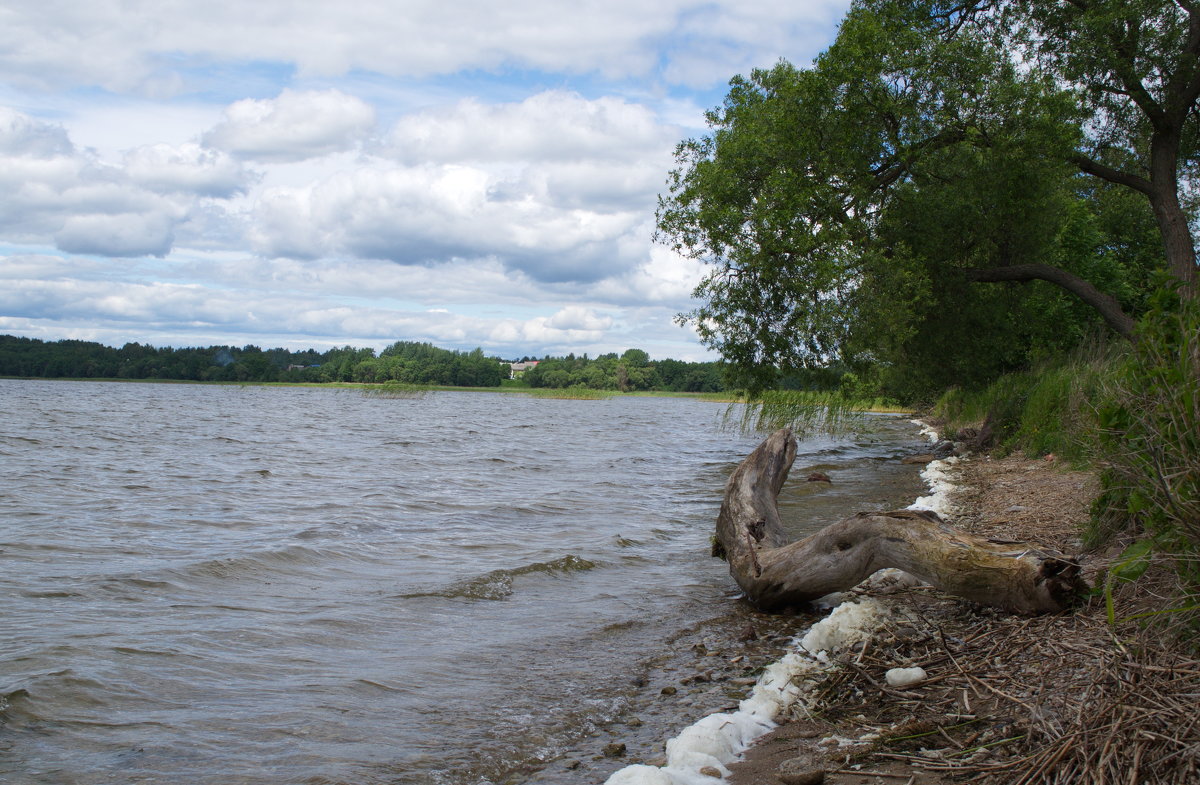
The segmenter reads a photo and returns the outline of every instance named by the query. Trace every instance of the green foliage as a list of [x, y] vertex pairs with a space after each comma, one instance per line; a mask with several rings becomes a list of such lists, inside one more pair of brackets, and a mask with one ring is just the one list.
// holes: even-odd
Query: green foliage
[[530, 387], [551, 389], [582, 388], [627, 392], [654, 390], [676, 392], [718, 392], [724, 390], [720, 363], [692, 363], [670, 359], [654, 362], [643, 350], [631, 349], [620, 355], [606, 354], [590, 360], [586, 355], [577, 358], [573, 353], [564, 358], [546, 358], [524, 373], [523, 379]]
[[235, 382], [355, 382], [373, 384], [396, 382], [410, 385], [499, 386], [508, 372], [498, 359], [485, 356], [480, 349], [467, 353], [436, 348], [430, 345], [398, 342], [376, 357], [373, 349], [346, 346], [320, 353], [312, 349], [294, 352], [279, 348], [265, 351], [257, 347], [157, 348], [132, 342], [119, 349], [92, 342], [74, 341], [49, 342], [12, 336], [0, 336], [0, 375], [51, 378], [111, 378]]
[[1002, 454], [1020, 450], [1032, 458], [1051, 454], [1077, 465], [1089, 464], [1100, 457], [1097, 433], [1099, 412], [1106, 404], [1112, 378], [1123, 361], [1120, 349], [1079, 350], [1068, 358], [1043, 362], [1031, 370], [1005, 374], [980, 389], [952, 388], [944, 393], [934, 407], [935, 414], [946, 422], [947, 434], [955, 436], [968, 427], [978, 430], [986, 425], [991, 432], [991, 446]]
[[801, 438], [812, 433], [843, 433], [851, 431], [861, 422], [864, 412], [879, 402], [875, 400], [856, 400], [841, 393], [804, 390], [773, 390], [763, 392], [748, 400], [731, 405], [725, 416], [726, 424], [746, 434], [771, 432], [783, 427], [791, 427]]
[[[1164, 268], [1163, 234], [1139, 179], [1086, 177], [1100, 160], [1113, 167], [1130, 163], [1104, 145], [1119, 140], [1136, 160], [1149, 140], [1145, 111], [1112, 87], [1126, 50], [1112, 44], [1106, 24], [1135, 29], [1165, 25], [1128, 44], [1139, 52], [1136, 69], [1161, 69], [1147, 85], [1196, 72], [1181, 56], [1180, 9], [1168, 2], [1140, 0], [1136, 12], [1120, 3], [946, 2], [939, 0], [857, 0], [843, 21], [836, 42], [808, 69], [784, 63], [732, 79], [724, 104], [708, 114], [709, 134], [681, 143], [658, 213], [658, 239], [712, 267], [694, 293], [701, 305], [680, 317], [728, 361], [731, 382], [754, 391], [771, 388], [801, 370], [838, 365], [862, 378], [870, 367], [880, 393], [917, 401], [954, 384], [972, 388], [1070, 349], [1098, 329], [1104, 307], [1111, 324], [1143, 309], [1150, 271]], [[1177, 163], [1189, 172], [1196, 141], [1188, 135]], [[1089, 284], [1099, 292], [1085, 303], [1079, 294]]]
[[1104, 477], [1105, 492], [1097, 503], [1095, 539], [1123, 530], [1146, 534], [1155, 543], [1156, 549], [1174, 557], [1180, 572], [1192, 587], [1200, 586], [1200, 302], [1193, 298], [1180, 299], [1178, 287], [1166, 284], [1152, 297], [1150, 310], [1139, 325], [1137, 346], [1115, 380], [1112, 402], [1100, 412], [1108, 468]]

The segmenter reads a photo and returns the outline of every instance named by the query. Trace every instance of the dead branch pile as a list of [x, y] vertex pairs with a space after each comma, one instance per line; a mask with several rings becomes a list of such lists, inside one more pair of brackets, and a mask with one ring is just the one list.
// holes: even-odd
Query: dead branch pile
[[[966, 606], [926, 588], [909, 590], [911, 601], [899, 601], [895, 618], [872, 640], [839, 658], [843, 667], [822, 685], [824, 711], [816, 719], [834, 724], [837, 734], [863, 741], [830, 756], [844, 767], [857, 763], [867, 770], [894, 762], [956, 781], [1017, 785], [1085, 783], [1182, 784], [1200, 782], [1200, 662], [1168, 637], [1144, 631], [1124, 642], [1112, 634], [1101, 607], [1089, 607], [1073, 615], [1019, 619], [984, 608]], [[893, 667], [924, 667], [929, 679], [905, 689], [888, 688], [884, 673]]]

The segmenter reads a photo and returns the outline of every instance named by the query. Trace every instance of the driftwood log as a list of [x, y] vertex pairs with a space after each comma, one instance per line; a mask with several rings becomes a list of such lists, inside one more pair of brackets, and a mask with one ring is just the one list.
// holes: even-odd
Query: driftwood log
[[742, 462], [729, 479], [718, 522], [714, 552], [728, 560], [731, 573], [751, 604], [766, 610], [805, 603], [833, 592], [849, 590], [879, 569], [898, 568], [950, 594], [1019, 613], [1057, 612], [1069, 605], [1087, 585], [1079, 578], [1079, 565], [1061, 555], [1018, 544], [994, 542], [954, 530], [933, 512], [907, 510], [857, 514], [839, 521], [802, 540], [788, 543], [777, 507], [777, 498], [796, 456], [796, 441], [790, 428], [774, 432]]

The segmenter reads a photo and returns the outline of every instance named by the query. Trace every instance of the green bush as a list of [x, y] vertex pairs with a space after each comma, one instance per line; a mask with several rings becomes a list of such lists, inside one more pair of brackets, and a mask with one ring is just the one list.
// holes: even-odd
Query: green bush
[[1150, 538], [1159, 552], [1173, 556], [1181, 576], [1192, 586], [1200, 585], [1200, 347], [1200, 299], [1180, 297], [1177, 289], [1168, 285], [1153, 296], [1150, 309], [1139, 324], [1135, 349], [1115, 379], [1113, 399], [1099, 414], [1107, 467], [1103, 478], [1104, 492], [1097, 504], [1092, 539], [1099, 539], [1121, 530]]
[[1121, 361], [1117, 350], [1090, 347], [1055, 363], [1045, 363], [1033, 370], [1003, 375], [981, 390], [950, 389], [935, 404], [934, 414], [944, 421], [947, 435], [957, 439], [967, 427], [978, 430], [987, 427], [991, 434], [989, 446], [1001, 454], [1021, 451], [1031, 457], [1053, 454], [1074, 464], [1088, 464], [1099, 456], [1096, 435], [1099, 409], [1103, 408], [1112, 374]]

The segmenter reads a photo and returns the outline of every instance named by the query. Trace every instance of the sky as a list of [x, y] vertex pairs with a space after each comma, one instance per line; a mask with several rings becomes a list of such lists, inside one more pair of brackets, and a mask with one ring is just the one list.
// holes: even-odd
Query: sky
[[653, 241], [655, 209], [679, 141], [705, 134], [704, 111], [720, 104], [732, 76], [785, 59], [805, 65], [831, 42], [850, 0], [342, 0], [5, 0], [0, 7], [0, 334], [164, 346], [255, 345], [265, 348], [384, 347], [399, 339], [511, 358], [645, 349], [653, 358], [715, 359], [674, 316], [695, 306], [690, 297], [704, 267]]

